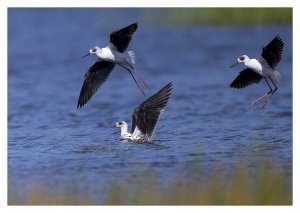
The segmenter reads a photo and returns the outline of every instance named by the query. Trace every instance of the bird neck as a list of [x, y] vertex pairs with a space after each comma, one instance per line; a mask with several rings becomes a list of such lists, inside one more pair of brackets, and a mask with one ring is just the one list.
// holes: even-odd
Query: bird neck
[[121, 135], [128, 134], [128, 124], [125, 122], [124, 121], [125, 124], [121, 126]]
[[99, 48], [96, 53], [96, 54], [100, 59], [103, 54], [103, 48]]

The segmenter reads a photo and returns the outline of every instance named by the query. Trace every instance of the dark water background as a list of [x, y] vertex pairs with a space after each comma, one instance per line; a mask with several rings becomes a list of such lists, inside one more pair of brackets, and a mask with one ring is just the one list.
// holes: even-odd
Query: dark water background
[[[163, 182], [168, 182], [180, 171], [187, 179], [202, 180], [207, 179], [212, 168], [220, 168], [230, 177], [236, 165], [241, 163], [250, 168], [257, 169], [263, 161], [282, 167], [286, 175], [284, 180], [291, 185], [292, 175], [292, 26], [246, 26], [242, 27], [218, 26], [213, 27], [201, 26], [150, 25], [140, 19], [139, 10], [53, 9], [9, 9], [8, 16], [8, 192], [26, 196], [36, 185], [54, 189], [66, 188], [74, 182], [79, 190], [89, 188], [96, 199], [103, 198], [106, 183], [137, 181], [153, 173]], [[110, 126], [118, 120], [131, 121], [131, 114], [135, 106], [144, 100], [128, 73], [120, 68], [115, 69], [107, 81], [83, 109], [76, 109], [77, 101], [85, 72], [95, 61], [94, 57], [80, 59], [93, 45], [105, 46], [112, 31], [128, 25], [135, 21], [139, 21], [139, 28], [132, 41], [129, 49], [135, 51], [137, 63], [136, 67], [151, 86], [151, 90], [146, 91], [147, 95], [153, 94], [170, 81], [174, 82], [173, 95], [157, 126], [152, 145], [119, 142], [119, 129], [114, 129]], [[285, 51], [282, 61], [278, 67], [282, 76], [282, 82], [277, 92], [264, 109], [247, 109], [251, 102], [268, 90], [268, 86], [264, 83], [242, 90], [235, 90], [227, 87], [243, 67], [228, 69], [240, 54], [247, 54], [251, 57], [260, 56], [261, 48], [278, 34], [285, 42]], [[145, 178], [145, 185], [154, 184]]]

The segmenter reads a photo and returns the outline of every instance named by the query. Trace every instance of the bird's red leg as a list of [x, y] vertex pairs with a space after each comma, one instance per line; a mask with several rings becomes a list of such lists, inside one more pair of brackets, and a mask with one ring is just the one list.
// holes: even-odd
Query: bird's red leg
[[139, 90], [143, 95], [144, 97], [145, 95], [145, 94], [144, 90], [140, 87], [138, 83], [134, 77], [131, 71], [131, 70], [124, 66], [120, 64], [119, 65], [124, 68], [129, 72], [133, 79]]
[[261, 96], [251, 104], [249, 108], [251, 108], [255, 107], [258, 102], [267, 95], [269, 94], [268, 93], [264, 94], [263, 96]]
[[[270, 91], [257, 99], [257, 100], [252, 103], [249, 108], [251, 108], [255, 107], [258, 102], [263, 98], [266, 96], [267, 96], [267, 97], [262, 107], [263, 108], [266, 104], [272, 95], [276, 90], [273, 90], [272, 88], [265, 77], [264, 78], [265, 80], [270, 89]], [[273, 81], [272, 82], [274, 85]]]
[[139, 74], [135, 68], [129, 63], [127, 61], [127, 63], [134, 71], [138, 77], [143, 83], [148, 90], [149, 88], [149, 86], [148, 85]]
[[273, 90], [269, 92], [267, 97], [263, 104], [262, 103], [262, 107], [260, 108], [264, 108], [266, 104], [270, 99], [275, 92], [276, 92], [277, 88], [277, 87], [273, 81], [272, 78], [269, 77], [269, 78], [274, 86], [275, 87], [274, 90]]
[[269, 93], [266, 99], [262, 105], [261, 108], [263, 109], [267, 103], [270, 99], [273, 94], [273, 92], [271, 93]]

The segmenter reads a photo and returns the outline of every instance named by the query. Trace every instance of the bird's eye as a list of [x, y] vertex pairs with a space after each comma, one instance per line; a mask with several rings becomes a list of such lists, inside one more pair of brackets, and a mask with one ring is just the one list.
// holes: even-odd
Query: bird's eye
[[92, 48], [92, 52], [96, 52], [96, 48]]
[[122, 125], [122, 122], [119, 122], [118, 125]]
[[246, 58], [244, 56], [240, 56], [240, 60], [244, 60]]

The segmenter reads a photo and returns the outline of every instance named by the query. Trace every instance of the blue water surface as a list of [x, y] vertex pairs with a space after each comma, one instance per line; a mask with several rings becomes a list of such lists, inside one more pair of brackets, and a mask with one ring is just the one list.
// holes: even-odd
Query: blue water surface
[[[150, 174], [155, 174], [162, 183], [168, 183], [179, 173], [189, 180], [202, 180], [209, 179], [212, 168], [219, 168], [230, 177], [236, 165], [243, 163], [247, 167], [255, 169], [259, 168], [262, 162], [274, 164], [284, 169], [286, 183], [291, 187], [292, 175], [292, 26], [242, 26], [238, 27], [222, 26], [203, 26], [149, 25], [142, 17], [141, 10], [137, 9], [8, 9], [8, 192], [25, 196], [37, 185], [59, 191], [75, 183], [79, 190], [90, 189], [92, 197], [97, 201], [105, 199], [105, 188], [108, 183], [120, 183], [133, 182], [145, 177], [144, 185], [155, 184], [146, 178]], [[145, 99], [139, 92], [130, 76], [124, 69], [117, 67], [105, 83], [87, 105], [80, 109], [76, 108], [84, 74], [95, 61], [95, 57], [81, 58], [93, 45], [106, 46], [111, 31], [119, 29], [136, 21], [140, 22], [139, 27], [131, 42], [129, 49], [136, 53], [136, 68], [152, 88], [146, 91], [148, 97], [170, 82], [174, 82], [172, 98], [162, 115], [156, 129], [152, 144], [140, 144], [119, 141], [120, 129], [110, 128], [117, 120], [125, 120], [131, 123], [131, 115], [134, 108]], [[268, 91], [268, 87], [263, 81], [259, 84], [242, 90], [235, 90], [228, 86], [243, 68], [242, 64], [232, 70], [228, 68], [242, 54], [247, 54], [251, 57], [258, 57], [263, 47], [278, 34], [285, 41], [285, 49], [282, 61], [277, 68], [283, 76], [278, 90], [263, 110], [258, 106], [253, 109], [247, 109], [253, 100]]]

